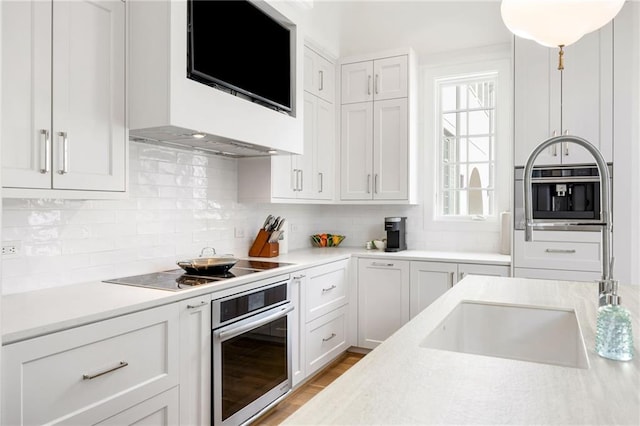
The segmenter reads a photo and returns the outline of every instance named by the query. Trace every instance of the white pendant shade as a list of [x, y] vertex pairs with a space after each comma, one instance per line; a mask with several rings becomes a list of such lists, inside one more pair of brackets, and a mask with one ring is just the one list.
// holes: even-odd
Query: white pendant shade
[[602, 27], [615, 17], [622, 7], [625, 0], [502, 0], [501, 7], [502, 19], [509, 30], [517, 36], [533, 40], [542, 45], [550, 47], [567, 46], [577, 41], [584, 35]]

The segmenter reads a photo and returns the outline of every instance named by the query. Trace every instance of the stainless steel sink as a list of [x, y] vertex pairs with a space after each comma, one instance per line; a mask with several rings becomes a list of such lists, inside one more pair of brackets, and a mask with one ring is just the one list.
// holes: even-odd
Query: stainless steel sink
[[448, 315], [421, 343], [421, 347], [542, 363], [579, 368], [590, 368], [581, 330], [574, 310], [531, 306], [464, 301], [458, 304]]

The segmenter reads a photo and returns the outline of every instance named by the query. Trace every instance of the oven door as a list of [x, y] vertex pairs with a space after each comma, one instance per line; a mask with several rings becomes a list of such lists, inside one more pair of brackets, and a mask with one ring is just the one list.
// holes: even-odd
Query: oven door
[[291, 348], [290, 313], [294, 308], [289, 302], [224, 327], [213, 330], [212, 347], [213, 364], [212, 368], [213, 398], [213, 425], [240, 425], [273, 405], [292, 389], [291, 370]]

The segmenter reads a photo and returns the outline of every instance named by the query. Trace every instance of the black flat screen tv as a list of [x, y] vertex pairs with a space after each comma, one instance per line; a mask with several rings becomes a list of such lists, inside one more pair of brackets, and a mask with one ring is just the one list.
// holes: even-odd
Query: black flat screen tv
[[292, 107], [291, 92], [291, 31], [248, 0], [188, 0], [188, 22], [187, 77], [198, 82], [218, 88], [232, 94], [243, 95], [250, 100], [280, 111], [290, 112]]

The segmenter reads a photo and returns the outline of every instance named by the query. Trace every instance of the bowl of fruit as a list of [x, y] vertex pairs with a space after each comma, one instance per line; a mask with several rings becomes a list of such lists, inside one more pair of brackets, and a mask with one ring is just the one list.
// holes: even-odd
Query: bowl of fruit
[[311, 240], [313, 245], [317, 247], [336, 247], [344, 240], [345, 236], [336, 234], [323, 233], [321, 234], [315, 234], [311, 236]]

